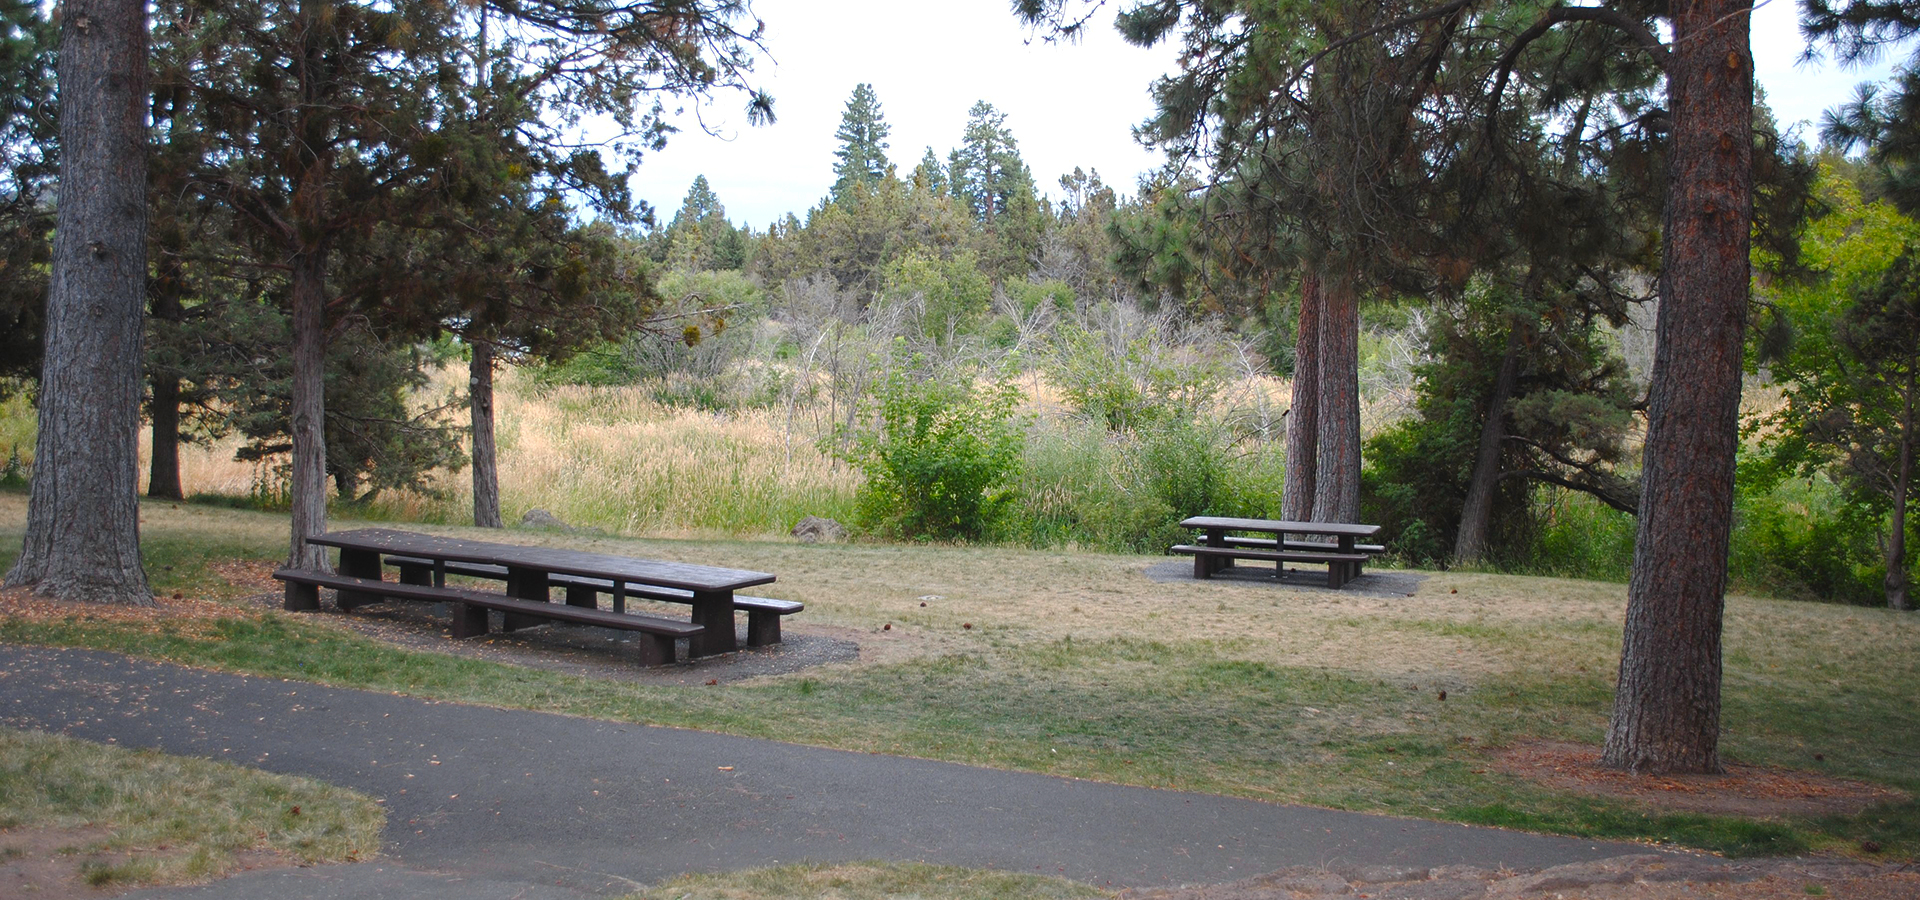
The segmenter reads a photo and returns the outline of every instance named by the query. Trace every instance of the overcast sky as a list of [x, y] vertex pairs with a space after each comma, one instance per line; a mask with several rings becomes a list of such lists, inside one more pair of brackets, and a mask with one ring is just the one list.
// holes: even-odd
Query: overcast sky
[[[776, 97], [777, 124], [756, 128], [746, 125], [740, 97], [722, 94], [702, 115], [717, 137], [704, 133], [690, 114], [664, 152], [647, 156], [634, 182], [635, 191], [658, 208], [663, 223], [673, 215], [695, 176], [705, 174], [732, 219], [761, 229], [789, 211], [801, 216], [824, 196], [833, 180], [834, 131], [855, 83], [872, 83], [891, 131], [889, 159], [910, 172], [929, 145], [941, 160], [960, 140], [969, 107], [983, 99], [1003, 112], [1041, 191], [1060, 197], [1057, 179], [1077, 166], [1097, 170], [1107, 183], [1131, 192], [1138, 175], [1156, 167], [1159, 157], [1134, 143], [1129, 130], [1152, 111], [1147, 89], [1153, 78], [1174, 69], [1174, 51], [1166, 46], [1145, 50], [1124, 44], [1112, 30], [1108, 11], [1078, 45], [1047, 45], [1018, 24], [1006, 0], [945, 0], [936, 4], [895, 0], [756, 0], [752, 11], [765, 21], [768, 56], [759, 62], [753, 79]], [[1802, 49], [1792, 0], [1771, 0], [1755, 11], [1752, 33], [1758, 78], [1781, 124], [1818, 120], [1822, 111], [1851, 97], [1857, 82], [1885, 76], [1886, 60], [1867, 70], [1847, 71], [1831, 63], [1795, 64]]]

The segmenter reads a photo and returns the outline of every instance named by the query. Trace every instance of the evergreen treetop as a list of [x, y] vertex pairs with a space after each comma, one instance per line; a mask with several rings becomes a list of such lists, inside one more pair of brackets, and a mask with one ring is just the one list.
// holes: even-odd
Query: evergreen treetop
[[852, 183], [859, 182], [871, 186], [887, 175], [891, 164], [886, 155], [890, 128], [885, 121], [880, 104], [870, 84], [861, 83], [856, 85], [846, 105], [841, 123], [834, 135], [841, 145], [835, 152], [836, 162], [834, 168], [836, 180], [832, 190], [832, 198], [837, 201], [845, 198]]

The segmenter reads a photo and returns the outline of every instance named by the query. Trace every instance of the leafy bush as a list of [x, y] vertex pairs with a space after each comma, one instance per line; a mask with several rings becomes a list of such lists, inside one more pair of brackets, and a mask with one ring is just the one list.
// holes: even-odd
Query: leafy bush
[[952, 540], [994, 539], [1002, 534], [1020, 460], [1022, 434], [1012, 419], [1019, 393], [1009, 385], [977, 388], [970, 384], [918, 377], [908, 368], [891, 373], [876, 395], [871, 430], [855, 435], [847, 458], [865, 472], [867, 479], [860, 492], [858, 518], [863, 527], [901, 538]]
[[1100, 422], [1083, 421], [1056, 427], [1037, 426], [1028, 440], [1012, 528], [1015, 537], [1037, 546], [1077, 543], [1119, 551], [1160, 552], [1191, 537], [1177, 522], [1189, 516], [1206, 514], [1277, 517], [1284, 469], [1277, 444], [1237, 449], [1232, 435], [1219, 426], [1180, 420], [1142, 431], [1113, 434]]

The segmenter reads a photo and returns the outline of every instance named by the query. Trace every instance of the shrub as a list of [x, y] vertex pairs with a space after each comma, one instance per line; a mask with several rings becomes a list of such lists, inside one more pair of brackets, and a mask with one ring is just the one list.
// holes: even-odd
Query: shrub
[[1011, 502], [1023, 436], [1012, 420], [1018, 393], [1009, 385], [977, 388], [970, 384], [916, 377], [908, 367], [890, 375], [877, 394], [870, 431], [855, 435], [846, 457], [868, 476], [859, 496], [859, 524], [877, 532], [903, 538], [980, 540], [998, 537]]

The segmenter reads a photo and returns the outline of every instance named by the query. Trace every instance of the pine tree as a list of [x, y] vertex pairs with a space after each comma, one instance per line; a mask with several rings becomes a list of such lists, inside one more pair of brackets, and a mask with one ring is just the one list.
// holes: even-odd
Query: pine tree
[[48, 201], [55, 167], [54, 55], [59, 35], [36, 3], [25, 0], [0, 0], [0, 271], [6, 274], [0, 281], [0, 379], [37, 377], [40, 370], [40, 337], [47, 293], [46, 271], [52, 249], [53, 211]]
[[148, 94], [146, 6], [144, 0], [71, 0], [63, 6], [58, 66], [60, 196], [47, 299], [44, 356], [39, 399], [39, 426], [26, 531], [20, 555], [4, 579], [7, 586], [31, 585], [39, 593], [63, 599], [150, 606], [154, 601], [140, 558], [137, 494], [137, 461], [146, 256], [146, 113]]
[[1015, 197], [1023, 193], [1031, 199], [1034, 189], [1032, 178], [1020, 156], [1017, 142], [1005, 122], [1006, 116], [983, 99], [971, 107], [961, 145], [950, 153], [948, 170], [952, 193], [968, 208], [979, 223], [990, 225], [1007, 212]]
[[[291, 566], [322, 568], [326, 557], [305, 539], [325, 529], [326, 477], [323, 392], [329, 321], [354, 312], [395, 328], [435, 328], [445, 307], [442, 291], [417, 279], [346, 283], [338, 278], [343, 259], [368, 258], [394, 245], [393, 230], [432, 229], [449, 201], [474, 209], [485, 206], [456, 188], [487, 189], [485, 176], [507, 160], [460, 133], [469, 90], [456, 63], [469, 40], [452, 5], [429, 0], [383, 3], [319, 0], [265, 7], [233, 0], [197, 0], [189, 10], [165, 3], [171, 54], [159, 54], [163, 99], [155, 114], [194, 115], [201, 127], [204, 155], [190, 181], [205, 201], [230, 210], [261, 267], [287, 272], [293, 336]], [[601, 153], [583, 148], [567, 129], [588, 115], [617, 125], [612, 156], [634, 166], [641, 151], [660, 147], [670, 131], [658, 94], [706, 96], [716, 87], [743, 89], [759, 34], [733, 28], [745, 11], [738, 3], [702, 4], [664, 12], [655, 5], [526, 0], [482, 7], [510, 20], [500, 33], [513, 35], [483, 68], [487, 95], [513, 100], [494, 107], [516, 142], [514, 165], [566, 196], [582, 197], [616, 221], [636, 214], [624, 171], [610, 171]], [[771, 98], [750, 90], [749, 120], [771, 120]]]
[[724, 206], [703, 175], [698, 175], [669, 226], [649, 242], [655, 242], [655, 259], [678, 269], [693, 271], [740, 268], [744, 265], [745, 241], [740, 229], [728, 220]]
[[841, 145], [835, 152], [836, 162], [833, 169], [836, 179], [831, 192], [832, 200], [843, 200], [853, 183], [859, 182], [871, 187], [887, 175], [891, 165], [885, 153], [889, 146], [886, 140], [891, 130], [885, 122], [880, 104], [870, 84], [861, 83], [856, 85], [844, 109], [842, 121], [834, 135]]
[[923, 191], [935, 196], [945, 196], [950, 188], [946, 170], [930, 146], [927, 146], [922, 159], [913, 171], [913, 184], [916, 190]]

